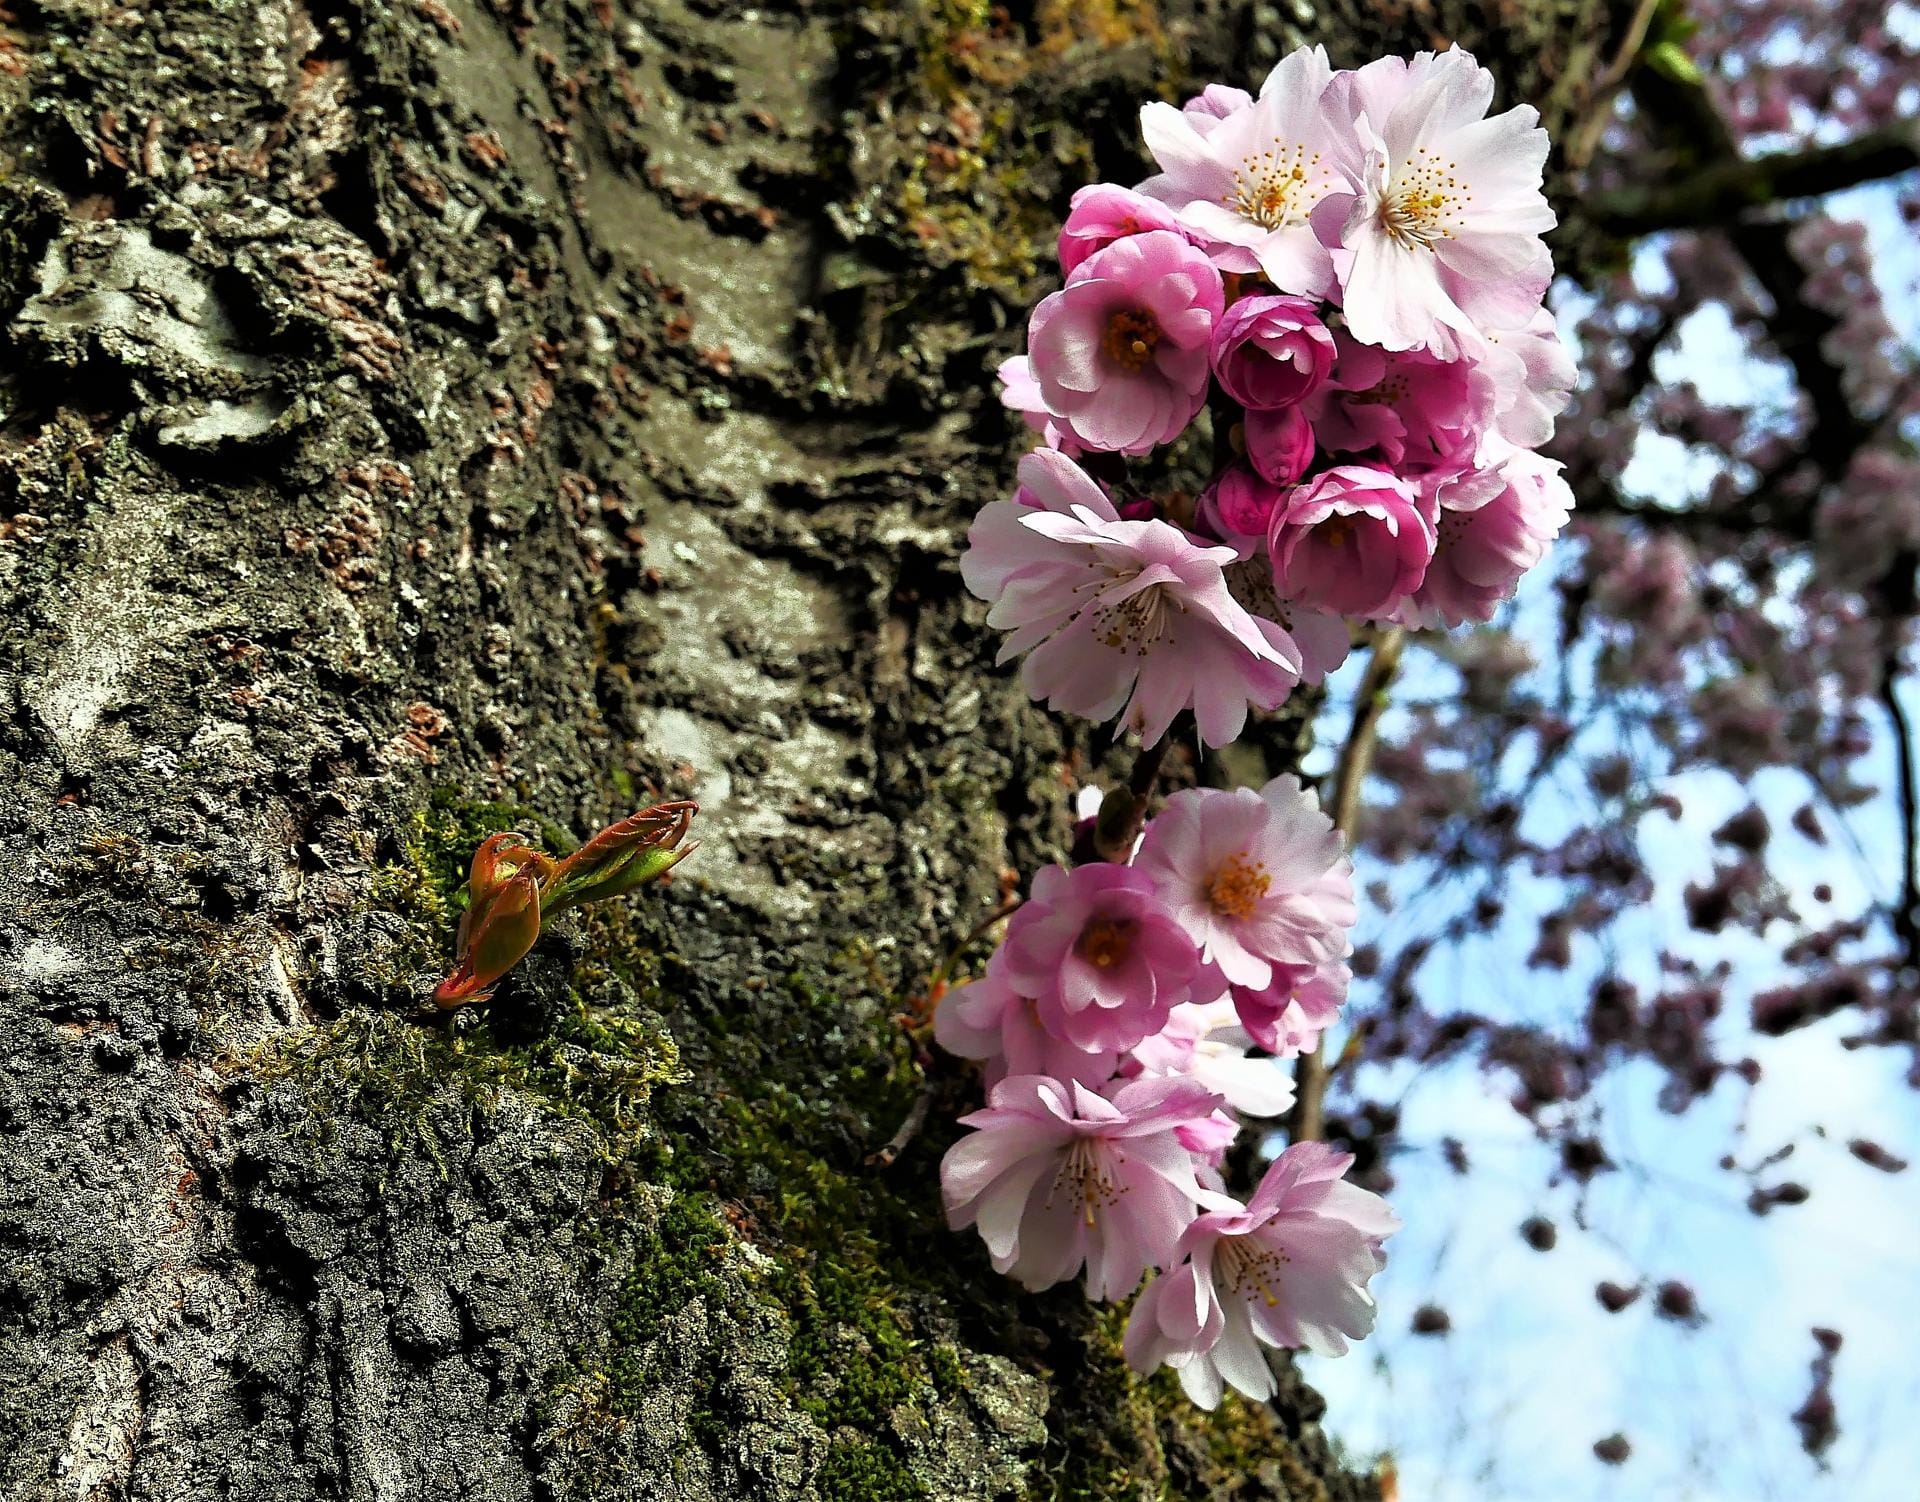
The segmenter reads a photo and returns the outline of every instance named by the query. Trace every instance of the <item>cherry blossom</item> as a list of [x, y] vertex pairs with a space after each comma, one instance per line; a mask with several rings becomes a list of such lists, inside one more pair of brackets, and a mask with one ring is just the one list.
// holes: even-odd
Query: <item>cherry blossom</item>
[[1385, 617], [1420, 586], [1436, 543], [1434, 519], [1408, 482], [1377, 466], [1341, 465], [1327, 471], [1289, 497], [1287, 504], [1273, 513], [1268, 541], [1278, 596], [1357, 618]]
[[1084, 1050], [1125, 1049], [1161, 1030], [1173, 1008], [1187, 999], [1199, 961], [1193, 942], [1162, 904], [1153, 878], [1147, 871], [1099, 862], [1070, 869], [1048, 865], [1035, 874], [1031, 898], [1014, 913], [1003, 949], [1006, 982], [1022, 995], [1033, 998], [1038, 1021], [1051, 1035]]
[[1178, 233], [1156, 230], [1120, 238], [1076, 264], [1062, 289], [1036, 306], [1029, 325], [1029, 366], [1047, 411], [1075, 441], [1090, 449], [1143, 453], [1170, 441], [1184, 430], [1205, 401], [1211, 333], [1224, 305], [1221, 279], [1207, 258]]
[[[1270, 981], [1264, 987], [1232, 986], [1227, 990], [1241, 1026], [1256, 1045], [1277, 1057], [1290, 1058], [1311, 1050], [1327, 1026], [1334, 1020], [1344, 1002], [1352, 978], [1349, 969], [1343, 961], [1318, 965], [1274, 964]], [[1196, 979], [1195, 992], [1203, 994], [1210, 986]]]
[[1495, 81], [1469, 54], [1457, 49], [1371, 61], [1329, 92], [1345, 97], [1365, 153], [1358, 192], [1342, 230], [1337, 263], [1343, 310], [1354, 338], [1389, 349], [1428, 348], [1444, 358], [1457, 358], [1482, 348], [1481, 328], [1511, 329], [1525, 326], [1537, 310], [1551, 274], [1551, 259], [1540, 236], [1557, 222], [1540, 189], [1549, 144], [1529, 104], [1487, 119]]
[[1148, 104], [1141, 112], [1142, 134], [1162, 172], [1139, 185], [1141, 193], [1172, 205], [1186, 231], [1207, 248], [1222, 270], [1262, 273], [1280, 292], [1323, 297], [1334, 289], [1333, 258], [1321, 227], [1336, 224], [1354, 198], [1361, 164], [1358, 139], [1341, 109], [1322, 104], [1333, 76], [1323, 49], [1301, 49], [1283, 58], [1266, 80], [1259, 98], [1215, 118], [1210, 109], [1185, 111], [1163, 103]]
[[1124, 187], [1107, 183], [1095, 183], [1076, 190], [1059, 237], [1058, 254], [1063, 272], [1070, 273], [1090, 256], [1121, 238], [1152, 230], [1179, 230], [1179, 220], [1165, 204]]
[[1221, 390], [1243, 406], [1253, 411], [1293, 407], [1310, 395], [1327, 379], [1334, 362], [1335, 342], [1309, 298], [1286, 296], [1249, 296], [1233, 302], [1214, 328], [1211, 359]]
[[1137, 868], [1153, 877], [1169, 910], [1199, 948], [1202, 959], [1214, 965], [1233, 984], [1261, 988], [1270, 984], [1274, 964], [1317, 964], [1342, 957], [1355, 915], [1350, 867], [1332, 823], [1295, 776], [1283, 774], [1259, 789], [1189, 789], [1173, 794], [1149, 826], [1136, 859]]
[[1039, 1291], [1086, 1271], [1087, 1294], [1098, 1301], [1130, 1294], [1148, 1267], [1164, 1264], [1198, 1208], [1232, 1203], [1198, 1183], [1192, 1152], [1178, 1140], [1177, 1128], [1205, 1120], [1220, 1106], [1220, 1098], [1190, 1078], [1143, 1078], [1117, 1086], [1111, 1096], [1042, 1076], [1024, 1075], [1006, 1078], [989, 1092], [988, 1107], [960, 1119], [971, 1131], [948, 1150], [941, 1164], [941, 1196], [952, 1228], [977, 1227], [996, 1269]]
[[1509, 596], [1521, 575], [1538, 563], [1571, 514], [1573, 497], [1560, 473], [1561, 465], [1527, 450], [1514, 450], [1491, 475], [1496, 482], [1493, 495], [1467, 506], [1441, 505], [1434, 554], [1419, 588], [1400, 609], [1399, 618], [1409, 625], [1440, 626], [1490, 621], [1499, 603]]
[[1147, 744], [1160, 740], [1178, 711], [1191, 707], [1208, 744], [1227, 744], [1240, 733], [1249, 703], [1277, 705], [1291, 689], [1301, 664], [1299, 652], [1279, 628], [1264, 629], [1229, 593], [1221, 569], [1237, 557], [1231, 548], [1204, 546], [1164, 520], [1122, 521], [1105, 493], [1067, 457], [1042, 449], [1021, 460], [1019, 498], [987, 505], [972, 525], [960, 568], [969, 591], [992, 604], [987, 623], [1010, 634], [998, 653], [1002, 663], [1027, 652], [1021, 676], [1030, 694], [1059, 710], [1099, 721], [1121, 713]]
[[1079, 1081], [1097, 1089], [1113, 1077], [1119, 1054], [1114, 1049], [1087, 1051], [1059, 1037], [1040, 1022], [1036, 999], [1025, 995], [1008, 979], [1005, 949], [995, 953], [983, 976], [950, 989], [939, 1001], [934, 1018], [934, 1037], [941, 1047], [958, 1057], [983, 1061], [985, 1082], [990, 1086], [1009, 1075], [1044, 1074], [1063, 1081]]
[[1216, 1407], [1227, 1385], [1258, 1401], [1273, 1396], [1277, 1386], [1261, 1347], [1304, 1347], [1322, 1355], [1339, 1356], [1374, 1327], [1375, 1305], [1366, 1285], [1386, 1262], [1381, 1243], [1401, 1226], [1382, 1198], [1343, 1181], [1352, 1158], [1315, 1141], [1293, 1144], [1271, 1165], [1246, 1207], [1201, 1213], [1181, 1236], [1175, 1254], [1183, 1260], [1153, 1281], [1134, 1304], [1125, 1339], [1126, 1357], [1137, 1372], [1171, 1365], [1190, 1399], [1206, 1409]]

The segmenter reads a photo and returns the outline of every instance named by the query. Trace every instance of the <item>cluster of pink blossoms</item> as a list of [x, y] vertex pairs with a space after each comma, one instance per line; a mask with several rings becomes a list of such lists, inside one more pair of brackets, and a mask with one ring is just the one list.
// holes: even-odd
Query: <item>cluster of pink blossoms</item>
[[[1002, 661], [1021, 655], [1028, 692], [1059, 710], [1101, 721], [1118, 715], [1150, 745], [1188, 708], [1206, 744], [1223, 745], [1240, 734], [1249, 706], [1268, 710], [1345, 659], [1353, 620], [1432, 628], [1488, 620], [1565, 524], [1572, 501], [1557, 464], [1538, 455], [1574, 385], [1575, 369], [1542, 302], [1553, 268], [1541, 234], [1556, 222], [1540, 188], [1549, 143], [1526, 105], [1487, 119], [1494, 80], [1458, 49], [1334, 72], [1320, 48], [1283, 58], [1257, 96], [1215, 84], [1181, 108], [1155, 102], [1141, 113], [1146, 142], [1162, 171], [1133, 188], [1097, 183], [1077, 192], [1058, 244], [1065, 284], [1032, 311], [1027, 353], [1000, 368], [1004, 396], [1046, 443], [1022, 463], [1018, 494], [980, 512], [961, 566], [968, 589], [992, 604], [990, 624], [1008, 630]], [[1191, 508], [1133, 494], [1115, 477], [1125, 464], [1179, 438], [1209, 411], [1216, 454], [1212, 481]]]
[[1148, 824], [1130, 861], [1044, 867], [981, 977], [945, 995], [934, 1018], [936, 1038], [950, 1053], [983, 1061], [990, 1102], [942, 1162], [943, 1197], [953, 1226], [977, 1226], [996, 1268], [1036, 1290], [1082, 1274], [1094, 1299], [1126, 1298], [1150, 1268], [1164, 1269], [1134, 1307], [1127, 1354], [1143, 1371], [1167, 1362], [1197, 1403], [1217, 1404], [1225, 1382], [1258, 1399], [1275, 1391], [1260, 1343], [1338, 1353], [1373, 1326], [1367, 1282], [1384, 1261], [1380, 1243], [1398, 1224], [1381, 1199], [1340, 1179], [1350, 1159], [1313, 1142], [1289, 1147], [1244, 1206], [1227, 1192], [1220, 1170], [1243, 1117], [1275, 1118], [1292, 1104], [1291, 1077], [1272, 1061], [1310, 1050], [1345, 998], [1354, 907], [1352, 871], [1332, 822], [1293, 776], [1278, 777], [1261, 790], [1180, 790]]
[[[1270, 709], [1344, 660], [1355, 620], [1429, 628], [1487, 620], [1564, 524], [1572, 501], [1555, 464], [1536, 453], [1570, 395], [1575, 373], [1542, 302], [1552, 265], [1540, 235], [1555, 222], [1540, 190], [1548, 143], [1530, 107], [1487, 118], [1494, 81], [1462, 51], [1387, 59], [1337, 74], [1318, 48], [1284, 58], [1257, 96], [1215, 85], [1184, 106], [1147, 105], [1142, 127], [1161, 172], [1132, 189], [1100, 183], [1077, 192], [1058, 244], [1065, 284], [1032, 311], [1027, 354], [1001, 367], [1004, 398], [1044, 439], [1020, 464], [1017, 495], [982, 509], [961, 566], [1034, 698], [1097, 722], [1119, 717], [1150, 747], [1188, 710], [1207, 745], [1234, 741], [1252, 709]], [[1082, 1275], [1091, 1298], [1124, 1299], [1157, 1269], [1131, 1311], [1125, 1350], [1137, 1369], [1171, 1365], [1194, 1401], [1212, 1407], [1228, 1385], [1259, 1399], [1276, 1390], [1262, 1345], [1340, 1354], [1374, 1324], [1369, 1285], [1398, 1222], [1381, 1198], [1343, 1180], [1351, 1159], [1313, 1141], [1289, 1146], [1242, 1204], [1220, 1172], [1243, 1117], [1274, 1118], [1292, 1103], [1291, 1079], [1274, 1063], [1312, 1048], [1345, 1001], [1353, 874], [1334, 824], [1292, 776], [1259, 789], [1176, 791], [1123, 858], [1040, 870], [983, 975], [942, 998], [934, 1032], [950, 1053], [982, 1061], [990, 1098], [941, 1165], [949, 1222], [979, 1230], [995, 1267], [1036, 1290]], [[1205, 411], [1214, 437], [1211, 483], [1192, 505], [1127, 484], [1127, 461], [1180, 439]]]

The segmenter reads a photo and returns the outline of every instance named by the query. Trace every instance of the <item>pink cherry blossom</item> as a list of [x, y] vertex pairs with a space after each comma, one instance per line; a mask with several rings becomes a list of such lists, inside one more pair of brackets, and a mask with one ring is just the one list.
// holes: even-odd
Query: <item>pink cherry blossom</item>
[[1187, 999], [1198, 962], [1194, 942], [1162, 906], [1153, 877], [1144, 871], [1101, 861], [1068, 869], [1049, 864], [1035, 875], [1030, 899], [1013, 914], [1002, 951], [1007, 982], [1022, 995], [1033, 997], [1039, 1023], [1054, 1036], [1084, 1050], [1127, 1049], [1160, 1030], [1173, 1008]]
[[1072, 272], [1088, 257], [1121, 238], [1152, 230], [1179, 231], [1179, 221], [1166, 204], [1116, 184], [1096, 183], [1078, 188], [1071, 199], [1070, 210], [1059, 235], [1058, 252], [1063, 272]]
[[1396, 475], [1373, 466], [1343, 465], [1330, 469], [1290, 495], [1285, 506], [1274, 513], [1268, 540], [1276, 593], [1283, 598], [1355, 618], [1385, 617], [1420, 586], [1435, 545], [1434, 521], [1414, 489]]
[[1063, 289], [1040, 301], [1029, 323], [1029, 362], [1047, 410], [1076, 441], [1088, 448], [1139, 454], [1171, 441], [1185, 429], [1206, 399], [1211, 331], [1225, 304], [1220, 276], [1206, 257], [1177, 232], [1154, 230], [1121, 238], [1088, 256], [1072, 270]]
[[1486, 364], [1497, 395], [1499, 436], [1522, 448], [1537, 448], [1552, 440], [1557, 415], [1569, 405], [1578, 375], [1571, 353], [1560, 336], [1552, 313], [1542, 307], [1524, 327], [1509, 332], [1488, 331]]
[[988, 624], [1011, 633], [998, 654], [1001, 663], [1028, 652], [1021, 676], [1029, 693], [1062, 711], [1102, 722], [1120, 712], [1147, 745], [1159, 740], [1179, 710], [1192, 707], [1204, 743], [1224, 746], [1240, 734], [1249, 702], [1267, 708], [1282, 702], [1297, 680], [1300, 654], [1279, 627], [1263, 628], [1228, 593], [1222, 570], [1238, 556], [1231, 548], [1203, 546], [1165, 520], [1122, 521], [1104, 491], [1062, 453], [1038, 449], [1020, 461], [1021, 490], [1015, 501], [989, 503], [974, 520], [960, 568], [969, 591], [992, 604]]
[[[1513, 450], [1491, 475], [1492, 485], [1479, 487], [1473, 507], [1441, 506], [1435, 551], [1419, 589], [1402, 606], [1397, 616], [1404, 624], [1432, 627], [1489, 621], [1500, 603], [1511, 595], [1521, 576], [1537, 564], [1570, 515], [1574, 496], [1560, 475], [1561, 465], [1528, 450]], [[1490, 488], [1491, 498], [1477, 499]]]
[[1232, 1203], [1198, 1184], [1193, 1156], [1176, 1135], [1180, 1127], [1207, 1119], [1221, 1100], [1192, 1079], [1144, 1078], [1115, 1087], [1110, 1097], [1041, 1076], [1010, 1076], [991, 1090], [988, 1107], [960, 1119], [972, 1131], [950, 1147], [941, 1164], [942, 1195], [948, 1221], [955, 1230], [977, 1225], [995, 1269], [1038, 1291], [1085, 1271], [1088, 1295], [1098, 1300], [1125, 1297], [1149, 1266], [1164, 1264], [1200, 1204], [1212, 1208]]
[[1360, 343], [1344, 332], [1335, 335], [1337, 358], [1329, 381], [1308, 399], [1304, 407], [1320, 447], [1333, 452], [1373, 453], [1401, 473], [1472, 461], [1483, 434], [1495, 417], [1496, 387], [1493, 375], [1468, 361], [1445, 361], [1424, 351], [1391, 352]]
[[1338, 268], [1344, 313], [1356, 339], [1393, 350], [1425, 347], [1448, 359], [1481, 347], [1480, 328], [1515, 328], [1529, 321], [1551, 277], [1551, 258], [1540, 236], [1557, 222], [1540, 189], [1549, 144], [1534, 108], [1524, 104], [1487, 120], [1495, 81], [1468, 53], [1458, 50], [1378, 59], [1342, 79], [1329, 95], [1346, 97], [1365, 153], [1359, 192], [1342, 229]]
[[[1271, 979], [1265, 987], [1231, 986], [1228, 994], [1242, 1028], [1259, 1047], [1279, 1057], [1290, 1058], [1311, 1050], [1344, 1003], [1352, 976], [1345, 962], [1333, 961], [1318, 966], [1274, 964]], [[1196, 980], [1196, 992], [1202, 991], [1201, 983]]]
[[1214, 328], [1211, 359], [1221, 389], [1249, 410], [1293, 407], [1313, 393], [1326, 379], [1334, 363], [1335, 343], [1310, 299], [1293, 296], [1248, 296], [1231, 303]]
[[1257, 99], [1216, 119], [1211, 114], [1154, 102], [1142, 108], [1142, 134], [1162, 172], [1140, 184], [1140, 192], [1172, 205], [1184, 227], [1225, 271], [1260, 272], [1281, 292], [1321, 297], [1332, 291], [1334, 276], [1329, 244], [1358, 187], [1360, 163], [1358, 141], [1342, 105], [1330, 110], [1323, 101], [1333, 76], [1323, 48], [1295, 50], [1274, 68]]
[[1148, 827], [1134, 865], [1154, 878], [1165, 905], [1211, 964], [1232, 984], [1261, 988], [1271, 983], [1274, 964], [1322, 964], [1347, 953], [1347, 932], [1356, 918], [1351, 867], [1332, 822], [1294, 776], [1275, 777], [1261, 789], [1186, 789], [1172, 795]]
[[1077, 1081], [1097, 1089], [1113, 1078], [1119, 1055], [1115, 1050], [1086, 1051], [1057, 1037], [1041, 1023], [1034, 998], [1022, 995], [1006, 976], [1005, 949], [996, 951], [983, 976], [949, 990], [939, 1001], [934, 1018], [934, 1036], [939, 1045], [954, 1056], [983, 1061], [985, 1083], [990, 1087], [1009, 1075], [1044, 1074], [1063, 1081]]
[[1307, 1348], [1326, 1356], [1341, 1355], [1373, 1329], [1376, 1309], [1367, 1285], [1386, 1261], [1380, 1244], [1401, 1225], [1383, 1199], [1342, 1180], [1353, 1159], [1315, 1141], [1292, 1145], [1273, 1163], [1244, 1210], [1201, 1213], [1182, 1235], [1175, 1254], [1184, 1260], [1150, 1284], [1133, 1307], [1124, 1344], [1129, 1363], [1143, 1374], [1162, 1364], [1173, 1366], [1188, 1397], [1204, 1408], [1216, 1407], [1228, 1384], [1256, 1401], [1272, 1397], [1277, 1386], [1261, 1347]]

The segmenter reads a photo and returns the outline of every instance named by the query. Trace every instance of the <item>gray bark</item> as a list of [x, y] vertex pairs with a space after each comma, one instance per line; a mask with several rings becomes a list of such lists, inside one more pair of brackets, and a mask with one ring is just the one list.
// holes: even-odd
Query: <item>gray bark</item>
[[[945, 949], [1065, 836], [1060, 768], [1095, 758], [1092, 733], [1040, 715], [1007, 679], [952, 564], [968, 516], [1006, 483], [1017, 442], [990, 393], [1067, 191], [1096, 172], [1127, 170], [1138, 98], [1197, 76], [1248, 77], [1303, 33], [1267, 11], [1210, 2], [1032, 8], [982, 45], [952, 0], [879, 8], [693, 0], [41, 1], [0, 32], [0, 308], [9, 338], [0, 418], [0, 1249], [0, 1494], [21, 1499], [1364, 1497], [1372, 1486], [1332, 1460], [1308, 1390], [1206, 1419], [1117, 1361], [1117, 1324], [1072, 1291], [1024, 1297], [938, 1221], [935, 1164], [969, 1084], [935, 1065], [930, 1127], [887, 1169], [868, 1164], [916, 1100], [929, 1064], [899, 1021]], [[460, 864], [480, 833], [517, 823], [559, 846], [657, 796], [693, 795], [705, 846], [670, 887], [561, 927], [466, 1028], [407, 1021], [448, 961]], [[1539, 8], [1492, 42], [1523, 89], [1606, 24], [1595, 5]], [[1381, 22], [1361, 6], [1298, 16], [1347, 58], [1382, 45]]]

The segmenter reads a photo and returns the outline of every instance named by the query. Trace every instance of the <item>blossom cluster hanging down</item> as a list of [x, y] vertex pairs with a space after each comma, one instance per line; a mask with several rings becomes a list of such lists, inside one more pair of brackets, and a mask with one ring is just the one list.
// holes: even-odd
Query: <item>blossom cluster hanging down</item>
[[1398, 1224], [1380, 1197], [1340, 1181], [1350, 1159], [1313, 1142], [1289, 1147], [1245, 1206], [1228, 1195], [1219, 1169], [1244, 1117], [1275, 1118], [1293, 1103], [1291, 1077], [1253, 1049], [1286, 1059], [1312, 1047], [1345, 998], [1354, 907], [1351, 868], [1330, 819], [1291, 775], [1260, 789], [1177, 791], [1146, 828], [1131, 862], [1042, 868], [983, 976], [946, 994], [935, 1016], [935, 1037], [950, 1053], [983, 1061], [990, 1098], [941, 1165], [949, 1221], [977, 1227], [997, 1269], [1038, 1290], [1082, 1273], [1093, 1298], [1125, 1298], [1151, 1267], [1167, 1270], [1143, 1295], [1129, 1323], [1128, 1356], [1143, 1369], [1171, 1363], [1194, 1401], [1213, 1406], [1227, 1383], [1257, 1398], [1275, 1391], [1258, 1342], [1338, 1354], [1373, 1324], [1366, 1282], [1382, 1263], [1381, 1242]]
[[[1158, 102], [1142, 110], [1145, 141], [1163, 171], [1132, 188], [1096, 183], [1077, 192], [1058, 244], [1066, 284], [1033, 309], [1026, 353], [1002, 366], [1003, 397], [1046, 443], [1022, 463], [1016, 497], [986, 506], [972, 527], [962, 575], [1008, 635], [1001, 660], [1022, 656], [1026, 689], [1056, 709], [1098, 721], [1118, 715], [1150, 745], [1189, 707], [1205, 744], [1224, 745], [1240, 734], [1249, 706], [1268, 710], [1345, 659], [1351, 620], [1435, 628], [1487, 620], [1566, 522], [1572, 499], [1555, 462], [1538, 455], [1576, 375], [1542, 299], [1553, 268], [1540, 234], [1555, 222], [1540, 188], [1548, 140], [1527, 105], [1487, 119], [1494, 80], [1458, 49], [1333, 73], [1321, 49], [1300, 49], [1277, 64], [1258, 97], [1215, 84], [1180, 109]], [[1096, 481], [1182, 436], [1203, 412], [1210, 414], [1217, 472], [1190, 511]]]
[[[1215, 84], [1182, 107], [1146, 105], [1143, 132], [1161, 172], [1132, 188], [1096, 183], [1077, 192], [1058, 244], [1065, 284], [1032, 311], [1027, 353], [1001, 367], [1003, 398], [1041, 437], [1010, 500], [987, 504], [971, 527], [961, 570], [1036, 700], [1098, 722], [1118, 717], [1150, 747], [1188, 710], [1205, 745], [1233, 742], [1248, 719], [1340, 665], [1356, 621], [1434, 629], [1488, 619], [1565, 523], [1572, 500], [1555, 464], [1536, 453], [1570, 395], [1575, 371], [1542, 304], [1552, 265], [1540, 235], [1555, 222], [1540, 189], [1548, 142], [1528, 106], [1488, 118], [1494, 80], [1458, 49], [1333, 72], [1322, 49], [1301, 49], [1276, 66], [1258, 96]], [[1276, 1390], [1262, 1345], [1340, 1354], [1374, 1324], [1368, 1283], [1398, 1222], [1381, 1198], [1343, 1180], [1351, 1159], [1313, 1141], [1293, 1144], [1242, 1204], [1220, 1173], [1242, 1118], [1273, 1118], [1292, 1104], [1289, 1075], [1273, 1063], [1311, 1049], [1345, 1000], [1354, 906], [1351, 863], [1315, 795], [1286, 775], [1261, 789], [1176, 791], [1121, 859], [1040, 870], [984, 974], [941, 999], [934, 1033], [948, 1052], [982, 1061], [989, 1098], [941, 1164], [949, 1222], [978, 1230], [997, 1269], [1038, 1290], [1082, 1275], [1093, 1299], [1126, 1299], [1157, 1269], [1131, 1312], [1125, 1351], [1138, 1370], [1170, 1365], [1193, 1400], [1212, 1407], [1228, 1385], [1259, 1399]], [[1191, 506], [1128, 482], [1128, 464], [1180, 439], [1204, 416], [1214, 445], [1211, 483]]]

